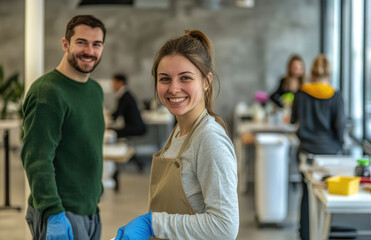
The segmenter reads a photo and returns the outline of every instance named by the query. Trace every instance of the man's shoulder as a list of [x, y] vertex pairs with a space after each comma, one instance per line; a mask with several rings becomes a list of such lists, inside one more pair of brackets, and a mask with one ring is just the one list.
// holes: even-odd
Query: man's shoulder
[[132, 93], [128, 90], [126, 90], [123, 94], [121, 98], [122, 99], [126, 101], [134, 101], [135, 103], [135, 98], [133, 94], [130, 94]]
[[36, 79], [35, 83], [46, 82], [48, 82], [53, 81], [51, 80], [57, 78], [57, 75], [55, 71], [53, 71], [55, 70], [51, 71], [47, 73], [44, 74], [37, 79]]
[[103, 94], [103, 89], [100, 83], [97, 81], [91, 78], [89, 78], [89, 82], [92, 89], [94, 89], [102, 94]]
[[55, 80], [58, 76], [56, 74], [54, 70], [43, 75], [33, 82], [31, 86], [29, 91], [32, 93], [34, 91], [40, 91], [40, 89], [42, 89], [46, 91], [50, 91], [56, 88]]
[[125, 96], [133, 98], [133, 95], [129, 90], [125, 90], [125, 93], [124, 91], [123, 96]]
[[59, 93], [58, 86], [56, 86], [55, 81], [55, 80], [58, 76], [57, 77], [53, 71], [43, 75], [33, 82], [28, 91], [25, 98], [24, 102], [24, 106], [34, 106], [34, 103], [40, 103], [53, 104], [58, 101], [60, 95]]

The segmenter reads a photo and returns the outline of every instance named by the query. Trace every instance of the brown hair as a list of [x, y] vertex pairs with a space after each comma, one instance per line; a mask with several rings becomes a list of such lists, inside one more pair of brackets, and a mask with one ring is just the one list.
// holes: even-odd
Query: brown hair
[[321, 54], [320, 54], [314, 59], [311, 71], [312, 77], [319, 78], [326, 78], [330, 76], [331, 72], [330, 62], [329, 61], [325, 55]]
[[92, 28], [100, 28], [103, 32], [103, 44], [105, 41], [106, 29], [103, 23], [98, 19], [91, 15], [77, 15], [71, 19], [67, 25], [65, 35], [65, 37], [69, 43], [71, 38], [74, 34], [75, 34], [74, 29], [76, 26], [81, 25], [86, 25]]
[[113, 79], [114, 79], [125, 84], [126, 86], [127, 84], [127, 79], [126, 75], [121, 73], [118, 73], [113, 75]]
[[300, 61], [303, 67], [303, 74], [298, 78], [299, 82], [299, 86], [301, 86], [305, 81], [305, 65], [304, 61], [299, 55], [295, 54], [293, 54], [290, 58], [287, 64], [286, 74], [285, 79], [283, 85], [284, 89], [288, 89], [289, 85], [289, 83], [291, 76], [291, 66], [294, 61]]
[[214, 92], [213, 81], [210, 82], [207, 76], [211, 71], [217, 80], [218, 86], [218, 94], [219, 92], [220, 82], [214, 70], [214, 49], [211, 40], [202, 32], [198, 30], [186, 30], [183, 36], [173, 39], [168, 40], [159, 50], [155, 58], [152, 69], [152, 74], [154, 78], [154, 87], [155, 95], [158, 99], [157, 84], [157, 74], [158, 66], [163, 57], [171, 55], [179, 55], [186, 58], [195, 66], [199, 69], [204, 79], [208, 81], [209, 88], [204, 94], [205, 106], [209, 114], [213, 116], [218, 123], [227, 131], [226, 125], [222, 118], [213, 111]]

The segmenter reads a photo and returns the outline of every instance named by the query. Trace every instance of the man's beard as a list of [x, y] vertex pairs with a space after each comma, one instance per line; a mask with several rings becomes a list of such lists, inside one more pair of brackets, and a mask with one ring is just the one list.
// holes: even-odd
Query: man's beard
[[68, 62], [78, 71], [82, 73], [91, 73], [96, 67], [99, 64], [100, 60], [99, 58], [90, 70], [85, 70], [81, 69], [79, 65], [78, 66], [77, 58], [81, 57], [84, 58], [93, 58], [93, 60], [97, 60], [97, 58], [96, 57], [85, 54], [82, 54], [77, 56], [73, 55], [75, 54], [69, 53], [68, 58]]

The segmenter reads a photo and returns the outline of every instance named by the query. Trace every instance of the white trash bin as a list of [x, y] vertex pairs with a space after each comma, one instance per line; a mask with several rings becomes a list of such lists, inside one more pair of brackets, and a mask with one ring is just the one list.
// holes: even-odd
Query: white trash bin
[[286, 136], [282, 134], [264, 133], [256, 135], [255, 141], [256, 147], [255, 170], [255, 203], [257, 214], [256, 216], [259, 224], [281, 224], [285, 219], [287, 214], [288, 196], [288, 174], [289, 156], [288, 152], [289, 148], [289, 142]]

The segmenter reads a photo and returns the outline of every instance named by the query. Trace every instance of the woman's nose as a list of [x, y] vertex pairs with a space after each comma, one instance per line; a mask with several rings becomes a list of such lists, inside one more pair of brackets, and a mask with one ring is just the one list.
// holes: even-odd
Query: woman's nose
[[172, 81], [169, 88], [169, 92], [173, 94], [179, 92], [180, 88], [179, 83], [178, 85], [177, 81]]

